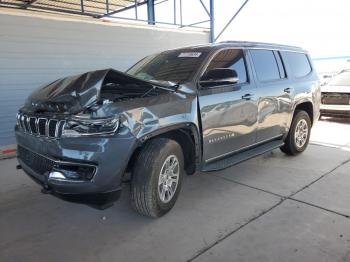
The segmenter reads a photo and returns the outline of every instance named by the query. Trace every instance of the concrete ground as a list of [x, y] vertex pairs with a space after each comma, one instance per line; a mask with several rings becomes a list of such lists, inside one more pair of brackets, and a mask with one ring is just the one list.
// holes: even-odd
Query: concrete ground
[[0, 160], [0, 261], [161, 261], [321, 261], [350, 261], [350, 122], [344, 121], [340, 123], [330, 119], [326, 119], [317, 123], [312, 132], [312, 143], [302, 155], [295, 157], [289, 157], [276, 150], [228, 169], [213, 173], [202, 173], [185, 178], [182, 191], [175, 207], [169, 214], [159, 219], [150, 219], [138, 215], [130, 207], [127, 186], [119, 203], [109, 209], [100, 212], [87, 206], [65, 202], [48, 195], [39, 194], [40, 188], [20, 171], [15, 170], [16, 159]]

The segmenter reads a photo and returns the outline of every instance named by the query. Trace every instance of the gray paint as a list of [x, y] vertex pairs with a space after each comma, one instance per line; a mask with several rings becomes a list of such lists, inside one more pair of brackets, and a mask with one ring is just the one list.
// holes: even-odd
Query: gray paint
[[[207, 162], [232, 154], [240, 150], [248, 148], [275, 138], [282, 138], [286, 136], [288, 132], [296, 106], [305, 102], [310, 102], [313, 106], [313, 120], [318, 119], [320, 102], [320, 90], [318, 82], [318, 78], [314, 70], [308, 75], [298, 79], [292, 76], [291, 71], [284, 56], [285, 68], [288, 77], [283, 79], [263, 83], [258, 81], [252, 61], [248, 50], [257, 49], [278, 50], [282, 51], [299, 52], [307, 54], [307, 51], [296, 47], [261, 43], [237, 42], [224, 42], [215, 46], [220, 46], [224, 49], [234, 48], [240, 48], [244, 50], [245, 57], [247, 65], [249, 83], [240, 84], [232, 86], [228, 85], [209, 89], [200, 89], [199, 94], [199, 102], [203, 132], [203, 159]], [[251, 98], [248, 101], [243, 98], [247, 95]], [[291, 93], [286, 91], [286, 87], [290, 89]], [[204, 66], [203, 73], [207, 66]]]
[[55, 18], [46, 16], [9, 14], [2, 11], [0, 15], [0, 115], [1, 122], [0, 129], [0, 145], [6, 145], [15, 143], [13, 128], [15, 121], [15, 115], [17, 111], [23, 104], [27, 96], [36, 88], [49, 82], [68, 75], [77, 74], [97, 69], [112, 68], [119, 70], [125, 70], [146, 55], [166, 49], [209, 42], [209, 33], [178, 30], [160, 29], [155, 27], [141, 26], [119, 25], [114, 23], [88, 22], [97, 20], [80, 21], [70, 18]]

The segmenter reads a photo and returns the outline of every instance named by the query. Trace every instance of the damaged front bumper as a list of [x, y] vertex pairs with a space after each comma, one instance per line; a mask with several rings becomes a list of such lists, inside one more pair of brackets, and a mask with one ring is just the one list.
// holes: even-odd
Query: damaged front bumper
[[122, 179], [129, 160], [134, 149], [137, 145], [136, 138], [129, 133], [118, 134], [114, 136], [79, 138], [69, 138], [51, 139], [43, 137], [38, 137], [22, 132], [16, 128], [16, 137], [18, 145], [18, 161], [22, 168], [30, 177], [43, 186], [45, 192], [49, 192], [64, 199], [79, 202], [95, 205], [103, 205], [114, 201], [118, 199], [122, 188]]

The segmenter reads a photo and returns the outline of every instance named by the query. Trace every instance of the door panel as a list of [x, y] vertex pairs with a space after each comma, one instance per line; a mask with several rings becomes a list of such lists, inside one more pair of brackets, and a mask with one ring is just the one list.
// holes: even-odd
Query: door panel
[[257, 142], [260, 142], [268, 140], [284, 134], [287, 129], [292, 103], [290, 94], [292, 91], [290, 87], [290, 83], [287, 77], [283, 62], [278, 51], [266, 50], [250, 50], [250, 58], [254, 67], [254, 74], [257, 81], [258, 111], [258, 119]]
[[218, 88], [207, 90], [200, 90], [199, 103], [201, 114], [203, 137], [203, 159], [207, 161], [224, 155], [254, 144], [256, 139], [257, 117], [257, 101], [254, 96], [249, 100], [242, 99], [242, 96], [250, 93], [253, 94], [257, 91], [251, 86], [247, 85], [242, 87], [237, 87], [231, 86]]
[[257, 142], [265, 141], [283, 134], [287, 131], [288, 122], [292, 105], [291, 101], [290, 94], [283, 91], [285, 89], [289, 87], [289, 83], [283, 83], [282, 82], [271, 84], [259, 85], [257, 93], [259, 97], [258, 108], [258, 121]]
[[203, 135], [203, 160], [208, 161], [228, 154], [254, 144], [256, 140], [257, 116], [258, 112], [255, 83], [252, 82], [250, 63], [247, 63], [246, 54], [242, 49], [236, 48], [225, 48], [214, 54], [203, 75], [210, 70], [217, 68], [227, 68], [236, 71], [238, 78], [238, 83], [222, 86], [216, 86], [209, 88], [199, 88], [199, 103]]

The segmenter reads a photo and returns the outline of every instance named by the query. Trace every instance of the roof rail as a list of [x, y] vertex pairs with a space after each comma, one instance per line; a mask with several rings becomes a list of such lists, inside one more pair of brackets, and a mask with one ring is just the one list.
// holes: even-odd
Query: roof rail
[[268, 47], [281, 47], [291, 49], [296, 49], [301, 50], [302, 48], [295, 46], [281, 44], [271, 43], [260, 42], [248, 41], [233, 41], [229, 40], [231, 41], [222, 41], [218, 43], [221, 44], [233, 44], [246, 46], [255, 47], [263, 47], [261, 46]]

